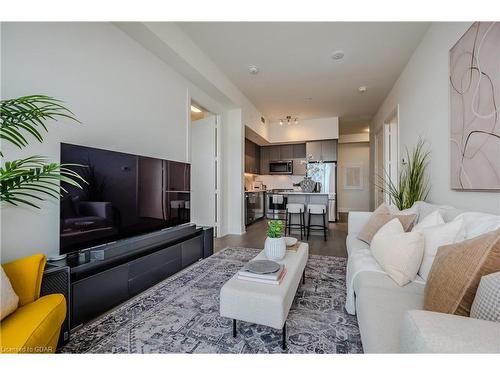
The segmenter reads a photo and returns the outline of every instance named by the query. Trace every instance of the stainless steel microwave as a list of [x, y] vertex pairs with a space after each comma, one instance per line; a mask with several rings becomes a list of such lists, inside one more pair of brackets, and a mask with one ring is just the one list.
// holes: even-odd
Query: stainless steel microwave
[[291, 160], [287, 160], [283, 161], [271, 161], [269, 164], [269, 173], [272, 174], [293, 174], [293, 161]]

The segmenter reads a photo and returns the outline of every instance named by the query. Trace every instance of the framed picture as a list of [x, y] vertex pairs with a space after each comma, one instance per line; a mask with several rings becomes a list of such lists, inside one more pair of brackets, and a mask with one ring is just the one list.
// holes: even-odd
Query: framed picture
[[343, 188], [346, 190], [363, 190], [363, 168], [362, 164], [358, 163], [351, 163], [347, 164], [344, 164]]
[[500, 190], [500, 55], [500, 22], [475, 22], [452, 48], [449, 53], [450, 70], [449, 74], [450, 106], [450, 142], [451, 188], [458, 190]]

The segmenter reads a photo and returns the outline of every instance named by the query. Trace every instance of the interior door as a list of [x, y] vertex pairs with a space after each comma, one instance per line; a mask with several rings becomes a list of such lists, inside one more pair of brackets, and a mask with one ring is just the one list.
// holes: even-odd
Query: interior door
[[375, 183], [375, 206], [377, 207], [383, 203], [384, 203], [384, 192], [382, 188], [385, 180], [384, 165], [384, 149], [383, 128], [375, 134], [375, 177], [374, 175]]
[[217, 222], [218, 188], [217, 183], [218, 179], [217, 175], [218, 171], [217, 164], [217, 120], [216, 116], [210, 116], [191, 123], [191, 186], [192, 190], [191, 195], [191, 221], [200, 226], [208, 226], [217, 227]]

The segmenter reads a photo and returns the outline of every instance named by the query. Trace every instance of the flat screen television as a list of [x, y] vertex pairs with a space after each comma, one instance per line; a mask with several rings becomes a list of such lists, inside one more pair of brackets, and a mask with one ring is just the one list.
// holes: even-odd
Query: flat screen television
[[60, 253], [63, 254], [100, 245], [122, 239], [190, 222], [190, 164], [184, 163], [63, 143], [61, 143], [61, 163], [83, 165], [71, 167], [87, 181], [82, 190], [64, 183], [61, 186], [66, 189], [60, 201]]

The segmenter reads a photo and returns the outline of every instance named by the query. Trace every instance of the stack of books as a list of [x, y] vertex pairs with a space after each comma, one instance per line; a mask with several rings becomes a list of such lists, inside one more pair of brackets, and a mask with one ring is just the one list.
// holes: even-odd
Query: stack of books
[[280, 265], [280, 267], [277, 271], [273, 273], [261, 274], [252, 272], [246, 269], [245, 267], [239, 271], [238, 270], [237, 278], [241, 280], [257, 282], [266, 284], [279, 285], [282, 281], [286, 273], [286, 269], [284, 265]]

